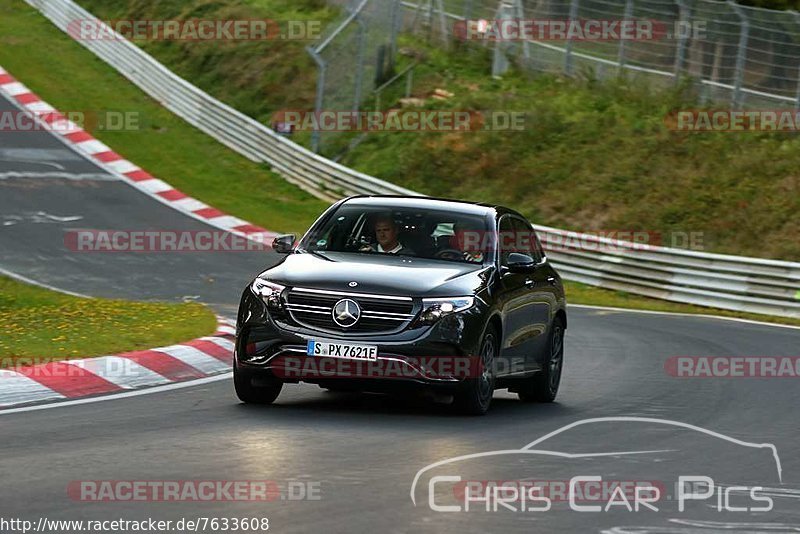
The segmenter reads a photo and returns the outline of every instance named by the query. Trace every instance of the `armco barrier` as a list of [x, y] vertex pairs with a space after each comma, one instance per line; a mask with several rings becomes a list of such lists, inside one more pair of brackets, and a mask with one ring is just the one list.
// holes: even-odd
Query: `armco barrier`
[[[547, 254], [565, 278], [597, 286], [673, 301], [733, 310], [800, 318], [800, 263], [704, 253], [664, 247], [649, 247], [645, 250], [637, 245], [545, 227], [536, 226], [547, 244], [569, 235], [580, 245], [573, 248], [561, 246], [549, 250]], [[253, 161], [267, 163], [287, 180], [323, 199], [331, 201], [352, 194], [386, 194], [421, 195], [415, 192], [353, 170], [321, 157], [277, 134], [262, 124], [222, 103], [173, 73], [137, 46], [121, 38], [114, 40], [83, 40], [79, 42], [174, 113], [235, 151]], [[25, 0], [66, 33], [72, 21], [96, 18], [71, 0]]]

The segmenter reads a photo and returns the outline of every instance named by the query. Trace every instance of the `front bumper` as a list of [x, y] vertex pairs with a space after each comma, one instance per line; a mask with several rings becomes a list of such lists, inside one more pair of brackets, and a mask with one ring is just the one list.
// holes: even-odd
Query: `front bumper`
[[[382, 390], [412, 386], [435, 386], [441, 388], [456, 388], [478, 373], [480, 341], [486, 324], [485, 317], [486, 311], [480, 302], [468, 310], [443, 317], [434, 325], [407, 329], [393, 334], [355, 334], [336, 335], [291, 323], [288, 317], [270, 313], [265, 304], [248, 289], [243, 294], [238, 318], [235, 363], [239, 371], [255, 375], [265, 373], [276, 377], [285, 382], [309, 382], [325, 386], [371, 390]], [[305, 355], [308, 341], [313, 339], [352, 344], [377, 346], [378, 355], [374, 361], [312, 356]]]

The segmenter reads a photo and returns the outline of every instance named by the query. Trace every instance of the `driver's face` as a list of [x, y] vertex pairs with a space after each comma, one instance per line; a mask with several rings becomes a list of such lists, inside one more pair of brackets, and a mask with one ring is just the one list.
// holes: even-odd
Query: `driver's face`
[[391, 223], [385, 222], [378, 222], [375, 227], [375, 231], [377, 240], [380, 245], [385, 248], [389, 245], [396, 245], [397, 232], [396, 228]]

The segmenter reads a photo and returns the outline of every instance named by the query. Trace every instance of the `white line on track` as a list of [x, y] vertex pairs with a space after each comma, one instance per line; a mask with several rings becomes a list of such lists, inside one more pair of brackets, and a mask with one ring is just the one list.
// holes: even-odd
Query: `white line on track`
[[190, 381], [170, 384], [122, 393], [112, 394], [105, 396], [86, 398], [40, 405], [0, 410], [0, 416], [57, 408], [116, 400], [126, 398], [164, 392], [198, 386], [224, 380], [230, 380], [232, 376], [232, 372], [227, 372], [222, 374]]
[[87, 295], [66, 290], [31, 279], [19, 274], [7, 270], [0, 267], [0, 275], [25, 283], [42, 288], [80, 298], [94, 298]]
[[59, 172], [32, 172], [11, 171], [0, 173], [0, 180], [21, 178], [24, 179], [45, 179], [56, 178], [77, 181], [89, 180], [94, 181], [119, 181], [118, 178], [112, 175], [100, 173], [81, 173]]

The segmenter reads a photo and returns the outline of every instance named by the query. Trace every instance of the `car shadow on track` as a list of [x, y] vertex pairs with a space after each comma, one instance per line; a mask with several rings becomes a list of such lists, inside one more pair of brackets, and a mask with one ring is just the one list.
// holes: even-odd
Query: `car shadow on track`
[[[271, 421], [287, 418], [295, 419], [299, 414], [306, 418], [324, 414], [327, 420], [334, 413], [350, 419], [366, 418], [373, 421], [375, 415], [394, 417], [417, 422], [427, 419], [438, 424], [444, 419], [461, 420], [474, 418], [459, 413], [452, 405], [444, 402], [437, 402], [425, 397], [406, 397], [378, 394], [322, 391], [312, 395], [307, 394], [299, 397], [279, 398], [274, 405], [264, 406], [239, 404], [236, 408], [243, 413], [268, 416]], [[493, 401], [492, 406], [486, 417], [497, 420], [508, 419], [518, 420], [519, 417], [547, 419], [573, 415], [580, 411], [558, 403], [546, 404], [532, 404], [524, 403], [504, 392], [497, 392]]]

